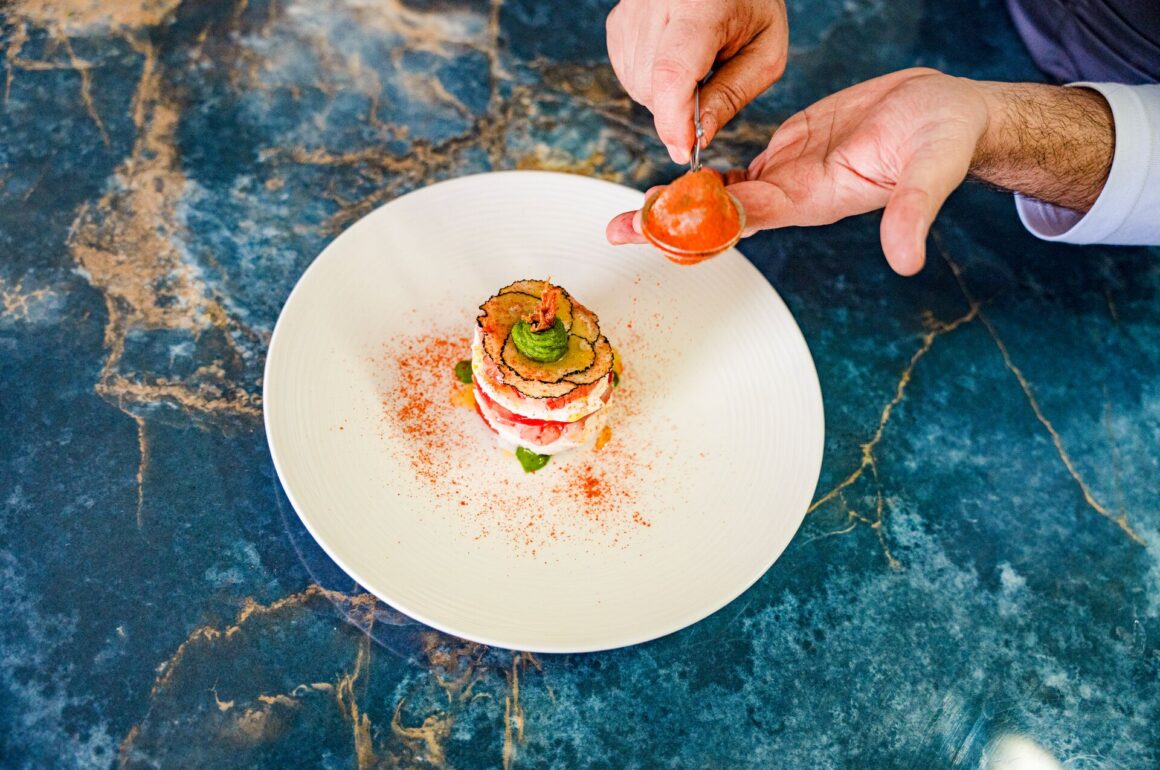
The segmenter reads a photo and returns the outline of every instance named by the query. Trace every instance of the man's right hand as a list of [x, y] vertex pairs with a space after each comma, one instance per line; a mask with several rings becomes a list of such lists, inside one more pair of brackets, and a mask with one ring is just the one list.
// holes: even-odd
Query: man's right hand
[[697, 83], [713, 68], [715, 73], [701, 93], [702, 123], [705, 134], [701, 146], [707, 145], [721, 127], [742, 108], [783, 75], [787, 58], [788, 32], [784, 0], [621, 0], [607, 18], [607, 44], [613, 69], [630, 96], [653, 113], [659, 136], [675, 163], [687, 163], [694, 139], [693, 119], [694, 91]]

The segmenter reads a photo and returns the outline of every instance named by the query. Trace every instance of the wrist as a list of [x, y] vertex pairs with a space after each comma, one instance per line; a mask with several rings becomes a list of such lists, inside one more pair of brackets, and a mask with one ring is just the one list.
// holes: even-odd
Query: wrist
[[989, 171], [1009, 153], [1011, 132], [1010, 119], [1006, 104], [1011, 95], [1007, 88], [1010, 84], [991, 81], [976, 81], [972, 83], [983, 105], [986, 116], [985, 127], [976, 145], [971, 161], [969, 173], [973, 176], [985, 179]]
[[1017, 191], [1046, 202], [1083, 212], [1087, 211], [1098, 197], [1109, 175], [1114, 149], [1114, 123], [1108, 103], [1098, 92], [1084, 88], [1069, 88], [1042, 84], [981, 81], [973, 84], [986, 107], [986, 127], [977, 143], [969, 171], [970, 176], [1008, 190]]

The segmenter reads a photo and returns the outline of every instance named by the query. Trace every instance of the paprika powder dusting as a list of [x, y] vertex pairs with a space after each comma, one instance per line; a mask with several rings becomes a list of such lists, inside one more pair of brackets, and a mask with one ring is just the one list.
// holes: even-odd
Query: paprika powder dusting
[[[398, 337], [385, 345], [384, 368], [381, 388], [382, 426], [392, 434], [391, 451], [402, 467], [409, 469], [418, 484], [416, 503], [426, 508], [433, 499], [466, 529], [464, 534], [474, 540], [499, 536], [509, 541], [518, 552], [539, 559], [552, 542], [575, 541], [616, 548], [627, 547], [629, 531], [641, 531], [642, 523], [633, 514], [640, 509], [643, 478], [639, 472], [649, 466], [637, 453], [653, 453], [647, 441], [631, 444], [604, 432], [598, 459], [561, 463], [550, 476], [540, 478], [511, 473], [520, 466], [496, 455], [502, 452], [470, 399], [470, 388], [455, 377], [455, 365], [470, 348], [471, 339], [450, 333]], [[622, 399], [620, 419], [630, 422], [641, 418], [630, 394], [635, 384], [627, 384], [629, 398]]]

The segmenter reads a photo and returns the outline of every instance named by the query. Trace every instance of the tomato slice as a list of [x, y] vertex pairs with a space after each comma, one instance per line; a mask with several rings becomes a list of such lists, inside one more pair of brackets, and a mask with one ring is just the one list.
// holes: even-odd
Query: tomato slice
[[505, 421], [523, 426], [539, 428], [551, 425], [561, 426], [561, 430], [570, 423], [530, 418], [525, 417], [512, 412], [488, 396], [482, 388], [475, 386], [475, 399], [486, 401], [489, 411]]
[[[530, 425], [527, 430], [520, 433], [540, 446], [546, 446], [558, 440], [565, 431], [567, 424], [561, 423], [547, 423], [534, 429]], [[532, 435], [527, 435], [530, 430]]]
[[484, 423], [487, 428], [498, 435], [498, 431], [495, 429], [484, 415], [479, 404], [479, 400], [480, 396], [477, 388], [476, 387], [474, 408], [477, 414]]

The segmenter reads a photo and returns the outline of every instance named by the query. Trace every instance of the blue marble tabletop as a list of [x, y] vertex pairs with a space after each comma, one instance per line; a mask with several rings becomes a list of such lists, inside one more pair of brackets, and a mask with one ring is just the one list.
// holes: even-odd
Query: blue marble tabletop
[[[879, 254], [877, 216], [753, 237], [742, 248], [789, 303], [814, 354], [826, 401], [827, 447], [815, 503], [788, 551], [750, 591], [704, 622], [652, 643], [602, 654], [546, 656], [488, 648], [433, 632], [372, 599], [324, 557], [288, 506], [273, 472], [260, 417], [263, 356], [281, 304], [308, 263], [340, 230], [378, 205], [433, 181], [493, 169], [546, 167], [644, 186], [675, 175], [643, 112], [618, 89], [603, 48], [604, 2], [412, 0], [8, 0], [0, 12], [0, 587], [0, 767], [518, 768], [980, 768], [1021, 753], [1005, 767], [1158, 768], [1160, 752], [1160, 252], [1143, 249], [1062, 247], [1036, 241], [1020, 228], [1009, 196], [971, 185], [956, 193], [936, 225], [928, 268], [911, 280], [892, 275]], [[916, 63], [980, 78], [1039, 79], [998, 0], [790, 0], [792, 50], [785, 80], [748, 109], [712, 147], [716, 162], [744, 164], [780, 120], [835, 89]]]

